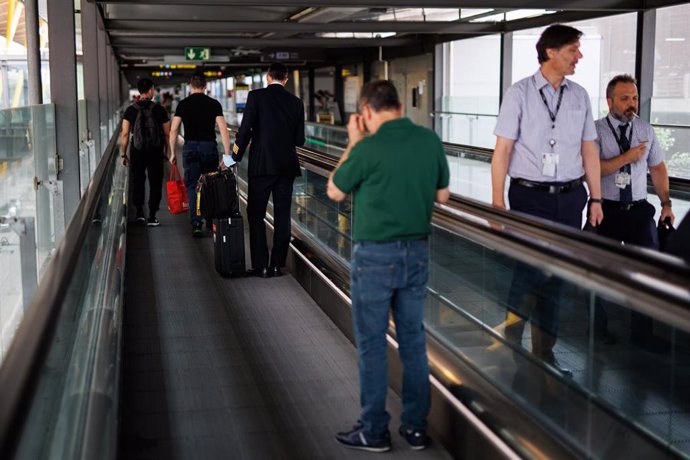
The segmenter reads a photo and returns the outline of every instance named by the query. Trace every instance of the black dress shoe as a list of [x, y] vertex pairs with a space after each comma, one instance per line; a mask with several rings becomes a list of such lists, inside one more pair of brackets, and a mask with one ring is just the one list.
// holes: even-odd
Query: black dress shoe
[[570, 369], [563, 367], [555, 357], [553, 359], [549, 360], [544, 360], [545, 363], [559, 372], [565, 377], [572, 377], [572, 372]]
[[268, 267], [264, 267], [262, 268], [250, 269], [246, 271], [246, 276], [254, 276], [263, 278], [267, 278], [271, 276], [271, 272]]
[[275, 266], [269, 268], [269, 272], [271, 276], [276, 277], [282, 276], [283, 273], [282, 272], [280, 268], [281, 267]]

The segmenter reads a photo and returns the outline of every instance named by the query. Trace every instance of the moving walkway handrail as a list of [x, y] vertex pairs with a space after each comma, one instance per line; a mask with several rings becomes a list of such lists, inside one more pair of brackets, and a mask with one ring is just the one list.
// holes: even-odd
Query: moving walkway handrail
[[117, 149], [118, 135], [113, 135], [104, 154], [104, 159], [100, 162], [86, 191], [80, 202], [56, 251], [48, 265], [34, 296], [18, 329], [12, 344], [0, 370], [0, 393], [2, 400], [0, 407], [0, 458], [11, 458], [18, 442], [31, 405], [33, 395], [56, 329], [57, 321], [62, 309], [68, 288], [72, 279], [79, 256], [107, 179], [106, 174], [113, 162], [118, 160]]
[[[493, 154], [493, 150], [485, 148], [462, 144], [443, 142], [444, 149], [447, 154], [452, 154], [459, 157], [464, 158], [474, 159], [486, 162], [490, 162]], [[670, 187], [672, 194], [679, 193], [686, 195], [690, 195], [690, 179], [670, 176], [669, 179]], [[341, 126], [321, 125], [314, 123], [310, 124], [317, 126], [325, 126], [330, 130], [338, 132], [347, 132], [346, 128]], [[650, 176], [648, 174], [648, 186], [653, 186]], [[654, 125], [662, 127], [678, 127], [670, 125]], [[331, 148], [336, 147], [331, 145]]]

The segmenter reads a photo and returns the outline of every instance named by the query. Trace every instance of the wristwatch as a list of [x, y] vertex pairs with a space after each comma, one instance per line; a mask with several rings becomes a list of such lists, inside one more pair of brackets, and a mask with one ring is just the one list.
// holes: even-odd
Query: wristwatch
[[590, 198], [589, 201], [590, 205], [592, 203], [597, 203], [601, 204], [602, 203], [602, 199], [600, 198]]
[[670, 199], [666, 201], [662, 201], [661, 204], [662, 207], [667, 207], [671, 208], [672, 206], [672, 202]]

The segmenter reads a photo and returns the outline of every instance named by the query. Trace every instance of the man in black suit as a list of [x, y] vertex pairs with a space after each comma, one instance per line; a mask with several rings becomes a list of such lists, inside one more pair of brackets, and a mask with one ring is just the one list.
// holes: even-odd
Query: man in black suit
[[[299, 163], [295, 147], [305, 143], [304, 126], [304, 108], [301, 100], [287, 91], [284, 86], [288, 79], [288, 68], [283, 64], [275, 63], [270, 66], [267, 77], [268, 87], [252, 91], [248, 95], [242, 122], [233, 147], [233, 159], [239, 163], [251, 139], [248, 169], [248, 205], [247, 210], [250, 235], [250, 244], [252, 267], [248, 274], [265, 278], [282, 274], [280, 268], [285, 265], [291, 233], [291, 206], [294, 177], [301, 175]], [[269, 198], [272, 193], [273, 198], [274, 218], [274, 234], [272, 251], [269, 259], [264, 219]]]

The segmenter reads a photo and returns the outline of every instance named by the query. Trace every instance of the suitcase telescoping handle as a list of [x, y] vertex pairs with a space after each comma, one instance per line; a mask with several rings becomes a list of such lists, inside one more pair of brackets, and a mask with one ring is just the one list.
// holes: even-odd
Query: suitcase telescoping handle
[[235, 183], [235, 190], [237, 199], [238, 213], [239, 211], [239, 203], [240, 197], [239, 188], [238, 173], [237, 175], [238, 167], [238, 163], [234, 163], [233, 165], [224, 168], [218, 167], [218, 171], [220, 174], [229, 173], [233, 175]]
[[225, 171], [227, 171], [234, 175], [235, 181], [236, 195], [239, 201], [239, 199], [240, 193], [239, 195], [239, 190], [238, 173], [237, 175], [238, 167], [238, 163], [234, 163], [234, 164], [224, 169], [220, 167], [219, 167], [217, 172], [222, 173]]

